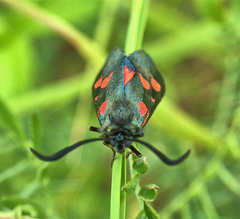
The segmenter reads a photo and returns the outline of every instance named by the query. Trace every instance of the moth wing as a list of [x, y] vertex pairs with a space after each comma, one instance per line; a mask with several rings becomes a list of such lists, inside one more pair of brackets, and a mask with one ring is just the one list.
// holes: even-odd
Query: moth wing
[[102, 125], [104, 119], [103, 116], [100, 116], [100, 113], [105, 114], [107, 107], [108, 102], [110, 97], [109, 96], [109, 81], [112, 80], [114, 71], [116, 72], [119, 67], [121, 64], [122, 60], [125, 55], [125, 53], [118, 48], [116, 48], [112, 50], [108, 56], [107, 60], [104, 65], [100, 72], [97, 76], [93, 84], [92, 91], [93, 98], [96, 112], [101, 125]]
[[145, 126], [159, 103], [164, 95], [165, 91], [165, 85], [163, 77], [161, 76], [152, 60], [148, 54], [142, 50], [133, 52], [128, 58], [136, 70], [136, 75], [134, 78], [135, 82], [133, 83], [141, 87], [135, 89], [137, 95], [141, 98], [138, 103], [138, 107], [141, 114], [144, 114], [144, 117], [140, 119], [140, 123]]

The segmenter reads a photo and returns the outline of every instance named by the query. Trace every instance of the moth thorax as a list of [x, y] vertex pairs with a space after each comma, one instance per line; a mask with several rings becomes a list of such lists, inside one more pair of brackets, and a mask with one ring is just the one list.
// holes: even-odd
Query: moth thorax
[[113, 103], [112, 110], [109, 115], [109, 118], [112, 124], [116, 124], [121, 126], [125, 125], [129, 125], [133, 119], [134, 115], [134, 113], [133, 109], [132, 104], [128, 101], [115, 100]]
[[118, 153], [122, 154], [125, 150], [125, 149], [131, 145], [131, 141], [127, 138], [121, 133], [119, 133], [113, 136], [112, 137], [110, 141], [110, 143], [118, 152]]

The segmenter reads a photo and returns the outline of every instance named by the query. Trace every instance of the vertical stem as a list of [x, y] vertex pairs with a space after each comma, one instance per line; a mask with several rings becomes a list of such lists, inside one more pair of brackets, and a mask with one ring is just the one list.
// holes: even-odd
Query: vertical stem
[[[126, 184], [126, 154], [125, 151], [122, 155], [118, 154], [113, 164], [112, 175], [111, 201], [110, 218], [113, 219], [124, 219], [126, 210], [126, 195], [121, 192], [121, 187]], [[132, 0], [132, 5], [130, 19], [126, 38], [125, 51], [127, 55], [135, 51], [136, 50], [141, 48], [147, 16], [149, 0]]]
[[113, 164], [112, 173], [112, 178], [111, 191], [110, 216], [111, 219], [119, 219], [120, 217], [120, 198], [121, 186], [122, 164], [122, 156], [121, 154], [117, 154]]
[[149, 0], [132, 0], [132, 4], [130, 21], [129, 22], [127, 34], [125, 47], [125, 51], [127, 55], [135, 51], [136, 50], [141, 49], [144, 33], [145, 28], [147, 19], [149, 4]]
[[[126, 194], [125, 192], [121, 192], [120, 197], [120, 219], [124, 219], [125, 218], [126, 210]], [[122, 172], [121, 170], [122, 174], [121, 183], [121, 189], [126, 183], [126, 153], [125, 151], [122, 155]]]

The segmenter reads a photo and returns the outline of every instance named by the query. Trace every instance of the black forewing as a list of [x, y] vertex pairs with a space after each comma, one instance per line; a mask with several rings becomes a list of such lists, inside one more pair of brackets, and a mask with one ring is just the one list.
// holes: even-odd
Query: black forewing
[[[112, 50], [108, 56], [107, 60], [104, 65], [99, 74], [97, 75], [96, 79], [93, 84], [92, 91], [93, 98], [95, 105], [96, 112], [98, 113], [98, 110], [102, 103], [107, 100], [109, 101], [108, 95], [109, 97], [109, 92], [107, 91], [111, 90], [109, 87], [111, 83], [110, 82], [115, 79], [114, 71], [117, 71], [117, 67], [120, 66], [122, 61], [123, 57], [125, 57], [125, 53], [118, 48], [116, 48]], [[102, 81], [109, 76], [113, 71], [113, 74], [107, 87], [103, 88], [102, 89], [99, 85], [96, 89], [95, 87], [96, 81], [97, 83], [102, 76]], [[102, 119], [98, 116], [99, 120], [102, 126]]]

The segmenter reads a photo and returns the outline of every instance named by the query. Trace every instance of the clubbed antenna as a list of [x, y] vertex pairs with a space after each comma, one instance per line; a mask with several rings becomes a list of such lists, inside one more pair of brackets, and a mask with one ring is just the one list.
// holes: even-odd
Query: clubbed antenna
[[178, 158], [174, 160], [173, 160], [169, 158], [157, 149], [151, 145], [146, 142], [136, 139], [132, 141], [140, 143], [144, 145], [157, 155], [165, 164], [170, 165], [176, 165], [184, 161], [189, 155], [191, 151], [192, 150], [189, 150], [181, 156]]
[[43, 155], [38, 152], [32, 148], [30, 148], [30, 149], [34, 155], [38, 157], [41, 160], [51, 162], [49, 161], [54, 161], [59, 159], [66, 155], [66, 154], [70, 152], [78, 147], [79, 147], [85, 144], [96, 141], [100, 141], [107, 140], [104, 138], [95, 138], [91, 139], [87, 139], [76, 143], [61, 150], [52, 155], [48, 156]]

